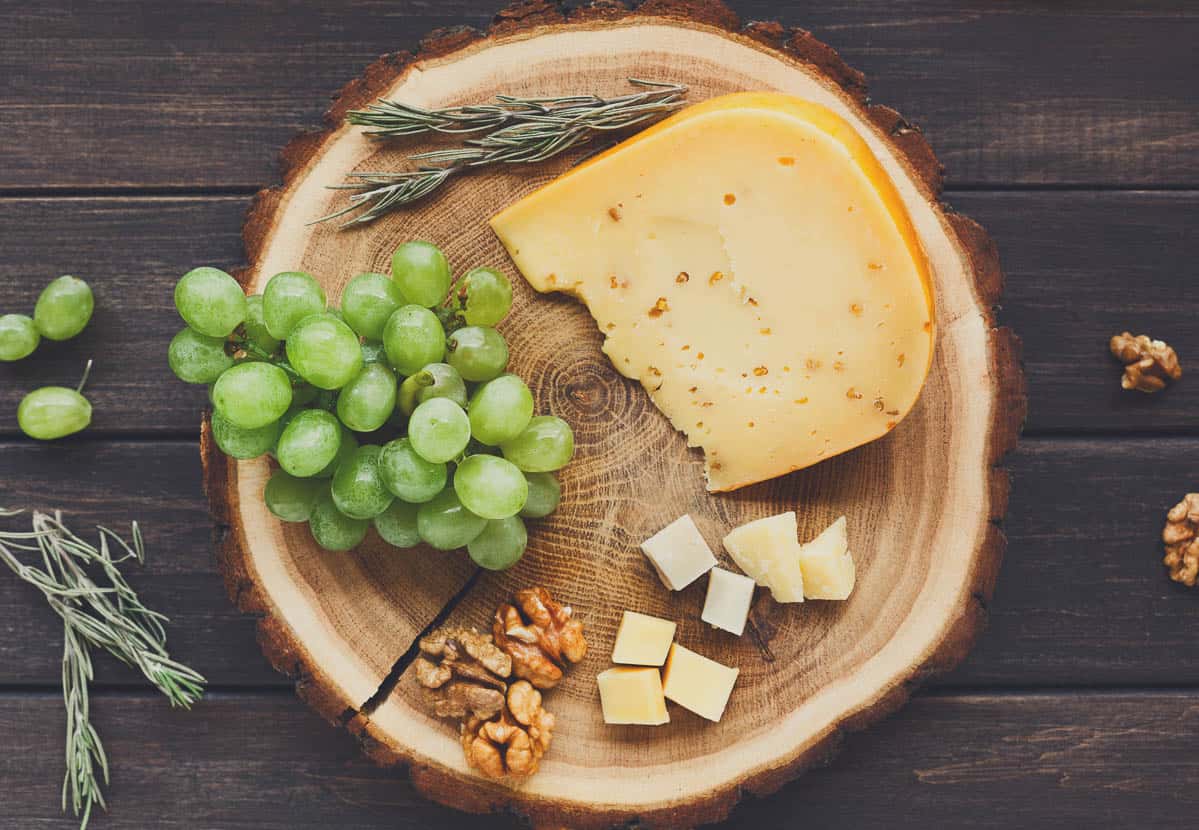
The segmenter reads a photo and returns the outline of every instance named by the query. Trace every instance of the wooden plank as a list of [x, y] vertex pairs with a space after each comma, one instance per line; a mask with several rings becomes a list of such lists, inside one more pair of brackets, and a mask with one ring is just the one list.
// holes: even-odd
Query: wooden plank
[[[1166, 509], [1196, 485], [1192, 463], [1199, 449], [1198, 439], [1104, 440], [1026, 440], [1008, 462], [1014, 479], [1007, 528], [1009, 546], [991, 610], [990, 623], [968, 660], [955, 673], [935, 681], [938, 686], [1020, 686], [1164, 684], [1199, 684], [1199, 653], [1193, 647], [1193, 633], [1199, 626], [1199, 606], [1192, 591], [1167, 580], [1158, 540]], [[284, 684], [266, 665], [255, 644], [251, 622], [238, 616], [224, 595], [210, 551], [209, 527], [195, 448], [183, 441], [159, 444], [99, 442], [78, 448], [0, 444], [6, 475], [0, 483], [0, 504], [63, 505], [72, 510], [72, 520], [81, 527], [100, 521], [119, 527], [135, 516], [143, 522], [150, 551], [150, 564], [133, 578], [152, 604], [174, 618], [170, 639], [176, 655], [225, 686]], [[60, 628], [33, 591], [0, 572], [0, 685], [57, 683]], [[106, 664], [98, 671], [99, 682], [125, 684], [137, 681], [128, 671]]]
[[[983, 828], [1090, 826], [1099, 815], [1109, 827], [1193, 828], [1199, 765], [1193, 749], [1199, 738], [1199, 692], [1090, 694], [981, 695], [918, 697], [893, 717], [868, 732], [850, 736], [845, 749], [828, 767], [815, 770], [770, 798], [748, 798], [720, 828], [784, 828], [802, 816], [804, 827]], [[101, 826], [117, 830], [151, 827], [219, 827], [225, 830], [305, 830], [309, 828], [516, 828], [512, 818], [468, 816], [420, 800], [402, 772], [376, 769], [360, 756], [351, 737], [326, 725], [287, 695], [213, 695], [190, 713], [173, 711], [159, 699], [122, 695], [99, 695], [94, 701], [95, 723], [113, 762], [110, 809]], [[61, 703], [54, 694], [0, 695], [0, 773], [7, 791], [0, 803], [0, 826], [72, 829], [78, 825], [58, 814], [62, 731]], [[551, 753], [570, 753], [571, 747], [557, 743]]]
[[[502, 0], [299, 2], [281, 8], [269, 0], [214, 5], [203, 0], [157, 5], [128, 0], [100, 4], [0, 2], [0, 71], [7, 81], [0, 93], [0, 188], [255, 187], [274, 181], [276, 152], [295, 132], [316, 127], [330, 96], [381, 53], [415, 48], [421, 36], [439, 25], [486, 25]], [[997, 4], [981, 0], [952, 4], [931, 0], [836, 2], [790, 7], [773, 0], [730, 0], [743, 19], [776, 19], [811, 29], [872, 78], [875, 100], [894, 106], [925, 129], [949, 170], [950, 184], [1082, 184], [1149, 185], [1199, 183], [1199, 109], [1191, 88], [1199, 16], [1183, 0], [1078, 8], [1049, 3]]]
[[[1178, 350], [1185, 368], [1199, 358], [1199, 308], [1185, 287], [1199, 254], [1199, 192], [952, 193], [952, 205], [982, 222], [996, 238], [1008, 279], [1001, 319], [1023, 337], [1030, 396], [1029, 432], [1129, 431], [1158, 432], [1199, 431], [1199, 384], [1186, 381], [1154, 397], [1119, 389], [1120, 368], [1107, 353], [1107, 338], [1127, 327], [1169, 340]], [[235, 267], [243, 258], [238, 228], [248, 199], [236, 197], [130, 199], [0, 199], [0, 223], [6, 230], [6, 244], [0, 248], [0, 285], [4, 285], [5, 310], [29, 311], [45, 281], [61, 273], [75, 273], [93, 282], [99, 303], [93, 324], [77, 339], [64, 343], [45, 343], [31, 360], [0, 366], [0, 435], [15, 434], [15, 407], [27, 390], [47, 382], [74, 385], [88, 357], [97, 360], [88, 393], [95, 406], [93, 434], [196, 434], [205, 392], [176, 381], [165, 364], [166, 346], [181, 324], [173, 308], [172, 285], [183, 272], [200, 263]]]

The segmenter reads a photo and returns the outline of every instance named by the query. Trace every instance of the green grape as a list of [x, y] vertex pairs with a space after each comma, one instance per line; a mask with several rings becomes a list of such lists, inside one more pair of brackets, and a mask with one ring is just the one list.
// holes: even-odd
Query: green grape
[[414, 450], [423, 458], [433, 463], [447, 462], [462, 453], [470, 440], [470, 426], [468, 417], [461, 407], [446, 398], [435, 398], [417, 406], [409, 421], [408, 435]]
[[310, 315], [295, 326], [286, 342], [286, 351], [288, 360], [292, 366], [306, 381], [320, 388], [330, 390], [341, 388], [357, 375], [364, 365], [360, 342], [349, 326], [329, 313]]
[[339, 466], [333, 477], [331, 490], [334, 501], [339, 511], [352, 518], [369, 519], [379, 515], [393, 502], [394, 496], [384, 485], [380, 475], [378, 463], [381, 447], [374, 445], [364, 445], [359, 448], [351, 458]]
[[464, 408], [467, 403], [467, 391], [463, 379], [454, 368], [444, 363], [434, 363], [426, 366], [417, 373], [405, 379], [400, 387], [399, 402], [400, 409], [409, 416], [418, 404], [436, 397], [445, 397]]
[[337, 508], [330, 493], [324, 492], [317, 500], [309, 519], [309, 528], [316, 543], [325, 550], [334, 551], [344, 551], [352, 549], [362, 542], [371, 523], [367, 520], [355, 519], [344, 515]]
[[473, 395], [468, 406], [472, 436], [486, 445], [497, 446], [518, 436], [528, 425], [532, 417], [534, 406], [532, 394], [523, 380], [513, 374], [505, 374], [480, 386]]
[[386, 364], [387, 360], [386, 353], [382, 343], [378, 341], [368, 340], [361, 345], [364, 364], [379, 363]]
[[417, 524], [418, 505], [396, 500], [382, 513], [372, 519], [375, 529], [384, 541], [397, 548], [412, 548], [421, 542]]
[[488, 519], [501, 519], [516, 515], [524, 507], [528, 497], [528, 483], [523, 473], [512, 463], [502, 458], [485, 454], [467, 456], [457, 466], [453, 481], [454, 489], [463, 505], [473, 513]]
[[211, 421], [213, 438], [218, 447], [225, 455], [238, 459], [246, 460], [256, 458], [274, 450], [279, 439], [281, 430], [280, 421], [272, 422], [264, 426], [251, 429], [244, 429], [234, 424], [218, 412], [214, 412]]
[[509, 355], [507, 344], [501, 335], [493, 328], [474, 326], [469, 326], [454, 331], [448, 338], [447, 348], [449, 353], [448, 361], [461, 375], [465, 380], [473, 382], [483, 382], [491, 380], [499, 376], [507, 366]]
[[41, 337], [32, 318], [25, 315], [15, 314], [0, 315], [0, 361], [5, 362], [16, 361], [28, 356], [37, 348]]
[[271, 336], [279, 340], [286, 340], [296, 325], [305, 317], [325, 311], [326, 299], [323, 288], [309, 273], [295, 271], [276, 274], [268, 282], [263, 293], [263, 315], [265, 324]]
[[378, 461], [379, 471], [384, 484], [390, 492], [403, 501], [411, 503], [423, 503], [430, 500], [445, 488], [448, 476], [447, 464], [429, 462], [416, 453], [408, 438], [400, 438], [384, 445]]
[[435, 246], [428, 242], [412, 241], [399, 246], [392, 256], [392, 276], [403, 295], [409, 302], [429, 308], [444, 300], [449, 290], [451, 279], [449, 264], [444, 254]]
[[213, 408], [234, 424], [244, 429], [252, 429], [265, 426], [280, 419], [292, 403], [292, 386], [287, 374], [278, 366], [262, 362], [246, 362], [235, 365], [223, 372], [217, 380], [212, 392]]
[[377, 340], [381, 339], [385, 324], [393, 312], [406, 303], [398, 285], [387, 275], [376, 273], [362, 273], [352, 278], [343, 290], [341, 304], [345, 320], [357, 334], [365, 338]]
[[495, 326], [505, 318], [510, 311], [513, 296], [511, 284], [503, 274], [492, 268], [476, 268], [466, 274], [463, 279], [465, 298], [463, 317], [466, 323], [473, 326]]
[[353, 457], [359, 446], [356, 436], [347, 428], [339, 423], [340, 435], [340, 443], [336, 454], [332, 461], [314, 477], [326, 479], [332, 477], [340, 467], [344, 463]]
[[555, 476], [548, 472], [526, 473], [529, 487], [527, 500], [519, 515], [526, 518], [543, 518], [554, 512], [559, 504], [561, 496], [561, 487]]
[[405, 376], [413, 375], [425, 366], [442, 360], [446, 346], [445, 332], [437, 316], [426, 308], [411, 303], [395, 311], [388, 319], [383, 331], [383, 341], [389, 361], [396, 371]]
[[522, 556], [527, 546], [527, 531], [523, 521], [517, 515], [503, 519], [488, 521], [482, 532], [466, 546], [472, 560], [481, 567], [493, 571], [504, 570], [513, 566]]
[[284, 521], [291, 522], [309, 521], [318, 500], [328, 489], [328, 484], [322, 480], [310, 478], [297, 478], [282, 470], [275, 470], [265, 487], [263, 495], [265, 504], [272, 514]]
[[190, 328], [184, 328], [174, 336], [168, 348], [168, 364], [175, 375], [184, 382], [198, 384], [209, 384], [215, 382], [225, 370], [233, 366], [234, 360], [225, 350], [226, 342], [223, 338], [210, 337], [201, 334]]
[[246, 317], [244, 324], [247, 340], [268, 354], [273, 354], [280, 345], [280, 340], [271, 335], [265, 323], [263, 294], [255, 294], [246, 297]]
[[357, 432], [371, 432], [382, 427], [395, 409], [397, 391], [396, 376], [387, 366], [377, 363], [365, 365], [359, 374], [340, 391], [337, 403], [337, 415], [346, 426]]
[[294, 414], [286, 425], [278, 439], [275, 455], [283, 469], [295, 477], [311, 477], [320, 473], [331, 464], [338, 454], [342, 436], [342, 427], [331, 413], [317, 409], [305, 409]]
[[463, 506], [452, 488], [446, 488], [432, 500], [420, 506], [417, 515], [417, 525], [420, 538], [429, 545], [440, 550], [452, 550], [466, 546], [478, 536], [487, 524], [487, 520], [473, 514]]
[[18, 425], [27, 436], [40, 440], [53, 440], [79, 432], [90, 424], [92, 415], [92, 405], [78, 390], [55, 386], [38, 388], [27, 394], [20, 402], [17, 413]]
[[[61, 341], [75, 337], [85, 328], [92, 316], [94, 308], [94, 297], [91, 289], [85, 281], [69, 275], [64, 275], [52, 281], [43, 289], [35, 305], [33, 320], [40, 334], [50, 340]], [[234, 281], [237, 295], [241, 295], [241, 290]]]
[[565, 421], [555, 416], [535, 416], [521, 434], [501, 446], [504, 457], [525, 472], [551, 472], [564, 466], [572, 459], [574, 448], [573, 432]]
[[[241, 287], [233, 277], [220, 269], [209, 267], [199, 267], [188, 272], [177, 283], [174, 292], [174, 300], [177, 310], [188, 326], [200, 333], [212, 337], [226, 337], [247, 318], [246, 297]], [[90, 316], [91, 294], [87, 291], [87, 315]], [[74, 333], [82, 329], [81, 323]], [[51, 339], [64, 339], [59, 336]]]

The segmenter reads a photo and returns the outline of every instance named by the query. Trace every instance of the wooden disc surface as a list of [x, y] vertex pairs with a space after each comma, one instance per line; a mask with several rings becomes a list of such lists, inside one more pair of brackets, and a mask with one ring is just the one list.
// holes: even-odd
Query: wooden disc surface
[[[899, 706], [922, 677], [960, 661], [981, 626], [1004, 544], [995, 523], [1005, 510], [1007, 477], [996, 465], [1013, 443], [1025, 409], [1016, 338], [992, 323], [1002, 281], [994, 248], [977, 224], [939, 208], [940, 168], [920, 133], [890, 109], [866, 105], [863, 78], [807, 33], [764, 23], [743, 27], [718, 3], [651, 2], [632, 13], [613, 3], [598, 3], [564, 19], [555, 5], [532, 1], [502, 12], [489, 33], [455, 30], [431, 35], [418, 55], [388, 56], [347, 87], [330, 113], [330, 130], [289, 144], [285, 186], [260, 194], [246, 224], [247, 288], [257, 293], [276, 271], [303, 269], [319, 277], [332, 300], [359, 271], [388, 271], [391, 251], [406, 239], [427, 239], [445, 250], [456, 272], [487, 263], [507, 271], [517, 292], [513, 313], [500, 327], [512, 347], [512, 368], [531, 385], [539, 412], [558, 414], [576, 429], [577, 457], [562, 474], [563, 502], [552, 518], [530, 523], [529, 553], [509, 572], [477, 574], [464, 552], [392, 550], [373, 535], [350, 554], [323, 553], [311, 540], [306, 526], [276, 522], [261, 502], [268, 461], [231, 462], [203, 440], [208, 493], [225, 538], [220, 553], [230, 593], [243, 609], [260, 615], [260, 640], [274, 666], [297, 677], [300, 694], [329, 720], [350, 727], [379, 762], [408, 764], [419, 787], [438, 801], [472, 811], [514, 809], [545, 825], [604, 826], [637, 818], [652, 825], [685, 826], [719, 819], [745, 790], [767, 793], [828, 752], [840, 731], [859, 728]], [[933, 266], [940, 327], [933, 367], [918, 407], [888, 437], [813, 468], [725, 495], [705, 492], [701, 457], [653, 406], [639, 385], [619, 376], [600, 351], [601, 336], [585, 307], [565, 297], [537, 295], [524, 283], [486, 223], [492, 214], [564, 171], [578, 157], [460, 177], [433, 198], [358, 230], [307, 224], [343, 203], [344, 195], [326, 189], [354, 170], [402, 169], [404, 157], [438, 143], [418, 140], [381, 144], [339, 124], [346, 111], [381, 96], [432, 107], [486, 101], [498, 93], [539, 96], [580, 92], [623, 93], [629, 76], [688, 83], [691, 101], [747, 88], [781, 90], [822, 102], [858, 128], [898, 184]], [[484, 781], [466, 769], [454, 724], [429, 717], [408, 671], [415, 638], [438, 618], [486, 629], [496, 606], [518, 588], [539, 584], [573, 607], [586, 626], [591, 652], [544, 701], [558, 722], [552, 747], [536, 777], [515, 788]], [[731, 566], [719, 540], [738, 523], [796, 509], [803, 540], [845, 513], [859, 576], [850, 601], [777, 606], [761, 590], [747, 634], [738, 639], [700, 623], [704, 579], [678, 594], [664, 590], [637, 544], [684, 512], [692, 515], [712, 548]], [[620, 614], [626, 608], [678, 620], [678, 642], [742, 671], [723, 721], [715, 725], [672, 705], [670, 725], [653, 729], [603, 725], [594, 677], [607, 667]]]

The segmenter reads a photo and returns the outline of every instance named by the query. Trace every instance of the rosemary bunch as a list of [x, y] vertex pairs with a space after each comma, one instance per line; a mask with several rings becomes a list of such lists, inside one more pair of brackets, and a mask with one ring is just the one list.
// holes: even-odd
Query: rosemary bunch
[[347, 122], [373, 128], [366, 134], [382, 138], [418, 135], [426, 133], [457, 134], [486, 133], [480, 137], [467, 139], [463, 146], [413, 155], [409, 158], [420, 165], [415, 170], [396, 172], [357, 172], [350, 174], [355, 181], [333, 188], [356, 191], [346, 207], [315, 221], [320, 222], [361, 211], [342, 227], [369, 223], [391, 210], [423, 198], [458, 173], [485, 165], [541, 162], [584, 143], [603, 133], [630, 129], [682, 107], [687, 86], [630, 78], [628, 82], [644, 90], [610, 99], [588, 94], [550, 98], [527, 98], [499, 95], [496, 103], [429, 110], [395, 101], [382, 100], [364, 110], [350, 111]]

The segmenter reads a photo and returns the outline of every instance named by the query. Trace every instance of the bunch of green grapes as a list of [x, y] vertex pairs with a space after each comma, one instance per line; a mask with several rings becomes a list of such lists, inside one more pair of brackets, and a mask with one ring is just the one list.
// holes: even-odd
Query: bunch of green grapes
[[217, 446], [229, 456], [245, 460], [269, 453], [279, 464], [264, 490], [265, 505], [284, 522], [308, 522], [314, 540], [326, 550], [343, 551], [359, 545], [371, 525], [386, 542], [403, 549], [424, 543], [443, 551], [465, 547], [477, 565], [496, 570], [512, 566], [528, 544], [524, 519], [548, 516], [558, 505], [561, 490], [554, 473], [572, 459], [575, 439], [567, 422], [550, 415], [535, 416], [533, 396], [522, 379], [505, 371], [510, 357], [506, 341], [495, 328], [510, 311], [513, 290], [506, 276], [491, 268], [475, 268], [453, 283], [447, 257], [429, 242], [407, 242], [394, 251], [391, 274], [365, 273], [352, 278], [343, 291], [340, 309], [329, 307], [322, 286], [308, 273], [287, 271], [271, 277], [262, 294], [246, 297], [235, 279], [215, 268], [196, 268], [176, 285], [175, 303], [187, 326], [170, 343], [168, 358], [173, 372], [185, 382], [211, 385], [212, 433]]

